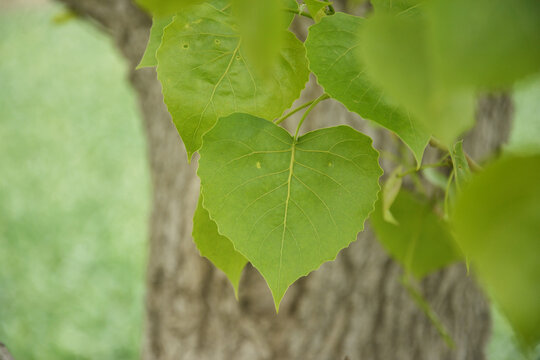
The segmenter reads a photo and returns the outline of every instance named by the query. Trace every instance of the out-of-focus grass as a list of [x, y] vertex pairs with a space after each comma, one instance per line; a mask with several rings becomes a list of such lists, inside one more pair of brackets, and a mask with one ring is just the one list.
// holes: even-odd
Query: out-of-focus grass
[[126, 80], [126, 67], [107, 37], [92, 26], [76, 20], [60, 25], [53, 24], [52, 17], [62, 10], [59, 6], [46, 5], [27, 10], [12, 8], [0, 12], [0, 341], [5, 342], [17, 359], [137, 359], [139, 354], [143, 312], [144, 268], [149, 200], [149, 183], [143, 134], [133, 92]]

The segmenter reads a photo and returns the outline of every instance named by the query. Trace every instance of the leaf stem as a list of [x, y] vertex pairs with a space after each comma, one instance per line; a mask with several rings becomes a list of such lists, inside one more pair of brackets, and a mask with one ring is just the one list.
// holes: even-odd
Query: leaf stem
[[315, 100], [312, 100], [290, 111], [290, 112], [274, 121], [274, 122], [276, 125], [281, 123], [282, 122], [286, 119], [293, 115], [299, 111], [311, 105]]
[[419, 168], [414, 167], [402, 173], [397, 175], [399, 177], [403, 177], [409, 174], [417, 172], [425, 169], [430, 168], [444, 167], [449, 166], [449, 163], [447, 159], [445, 159], [441, 161], [436, 163], [428, 164], [423, 165]]
[[295, 9], [285, 8], [284, 11], [289, 12], [294, 14], [303, 16], [307, 17], [311, 19], [313, 19], [312, 15], [307, 12], [299, 10], [300, 9]]
[[437, 315], [433, 310], [428, 302], [424, 298], [421, 293], [417, 290], [409, 279], [410, 275], [407, 274], [402, 277], [401, 282], [409, 294], [435, 327], [440, 335], [444, 340], [447, 345], [450, 349], [455, 349], [455, 343], [446, 328]]
[[295, 142], [297, 140], [299, 131], [302, 124], [307, 116], [316, 105], [320, 102], [331, 97], [328, 94], [324, 93], [316, 99], [312, 101], [308, 108], [304, 113], [297, 127], [294, 138]]

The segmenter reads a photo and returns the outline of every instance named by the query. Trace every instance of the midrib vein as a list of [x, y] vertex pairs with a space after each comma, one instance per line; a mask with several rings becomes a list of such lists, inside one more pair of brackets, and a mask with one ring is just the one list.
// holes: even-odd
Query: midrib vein
[[236, 47], [233, 52], [230, 60], [225, 70], [213, 88], [213, 90], [210, 96], [209, 100], [201, 113], [200, 118], [199, 116], [199, 121], [193, 135], [194, 140], [196, 136], [204, 115], [209, 106], [212, 102], [214, 97], [217, 90], [217, 89], [230, 70], [230, 69], [237, 54], [241, 45], [241, 38], [240, 38]]
[[288, 209], [290, 200], [291, 186], [294, 164], [295, 152], [295, 148], [297, 140], [295, 138], [292, 143], [291, 152], [291, 158], [289, 168], [288, 184], [287, 195], [285, 203], [285, 207], [283, 225], [282, 237], [281, 241], [280, 254], [280, 260], [278, 274], [278, 284], [277, 288], [280, 289], [281, 275], [282, 264], [283, 254], [283, 250], [285, 235], [287, 225]]

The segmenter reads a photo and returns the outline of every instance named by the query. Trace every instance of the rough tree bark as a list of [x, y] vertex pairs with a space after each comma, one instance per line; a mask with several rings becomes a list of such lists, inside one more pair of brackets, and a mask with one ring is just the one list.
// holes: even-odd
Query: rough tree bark
[[[144, 360], [201, 359], [311, 359], [389, 360], [485, 359], [484, 350], [490, 331], [489, 308], [483, 296], [462, 265], [457, 264], [426, 278], [421, 284], [422, 292], [451, 334], [456, 344], [455, 349], [449, 349], [426, 317], [417, 307], [399, 282], [402, 269], [385, 254], [368, 229], [349, 248], [342, 251], [335, 262], [325, 264], [319, 270], [300, 280], [290, 288], [281, 306], [279, 316], [275, 314], [271, 296], [260, 275], [252, 268], [246, 269], [241, 283], [239, 301], [235, 300], [232, 288], [223, 275], [199, 255], [191, 239], [191, 219], [196, 203], [199, 185], [195, 173], [197, 163], [188, 164], [185, 151], [162, 100], [161, 88], [153, 69], [134, 70], [146, 44], [151, 19], [126, 0], [61, 0], [76, 12], [96, 22], [109, 33], [128, 62], [130, 79], [138, 95], [146, 130], [154, 200], [151, 221], [146, 306], [146, 321], [142, 355]], [[507, 135], [511, 106], [507, 96], [482, 99], [479, 114], [479, 125], [466, 142], [473, 157], [483, 157], [499, 146]], [[328, 101], [321, 104], [306, 123], [306, 129], [336, 122], [349, 124], [358, 128], [365, 128], [365, 122], [335, 102]], [[382, 131], [372, 131], [377, 146], [382, 147], [394, 142]], [[310, 100], [319, 90], [312, 80], [303, 96]]]

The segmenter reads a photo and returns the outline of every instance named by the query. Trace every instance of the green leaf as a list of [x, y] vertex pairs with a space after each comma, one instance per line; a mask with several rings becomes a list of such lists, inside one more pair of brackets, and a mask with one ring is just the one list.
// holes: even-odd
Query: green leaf
[[453, 164], [454, 172], [456, 183], [458, 190], [467, 182], [471, 179], [471, 171], [465, 154], [463, 150], [463, 139], [454, 144], [450, 152]]
[[230, 281], [234, 288], [237, 297], [240, 277], [243, 269], [248, 262], [245, 257], [235, 250], [230, 240], [218, 233], [217, 227], [214, 221], [210, 219], [208, 211], [203, 206], [203, 198], [201, 193], [193, 220], [193, 230], [192, 235], [195, 243], [201, 254], [209, 260], [218, 268], [224, 272]]
[[514, 109], [515, 109], [512, 124], [512, 129], [508, 145], [505, 150], [513, 154], [522, 154], [531, 155], [540, 153], [540, 75], [517, 84], [513, 95]]
[[433, 205], [426, 199], [403, 189], [398, 195], [391, 208], [393, 214], [399, 225], [391, 224], [383, 219], [382, 202], [378, 202], [375, 211], [371, 217], [371, 223], [378, 239], [389, 253], [399, 262], [403, 265], [406, 271], [420, 278], [453, 262], [461, 260], [462, 256], [455, 248], [455, 243], [450, 233], [448, 225], [433, 211]]
[[247, 258], [266, 280], [272, 292], [277, 309], [286, 289], [301, 276], [305, 276], [325, 262], [335, 259], [339, 251], [355, 240], [358, 232], [362, 231], [364, 221], [372, 210], [379, 190], [378, 179], [383, 173], [378, 164], [378, 154], [372, 147], [370, 138], [345, 125], [313, 131], [295, 141], [287, 131], [271, 122], [245, 114], [234, 114], [218, 121], [215, 127], [204, 136], [204, 145], [200, 151], [198, 175], [201, 179], [205, 206], [218, 226], [219, 232], [231, 240], [235, 248]]
[[472, 179], [459, 195], [453, 214], [453, 221], [457, 241], [470, 261], [480, 281], [505, 315], [524, 344], [532, 346], [540, 341], [540, 260], [540, 156], [508, 157], [494, 163]]
[[317, 77], [318, 81], [329, 95], [341, 102], [351, 111], [358, 113], [362, 117], [372, 120], [394, 132], [407, 144], [414, 154], [418, 164], [420, 164], [424, 150], [429, 140], [430, 136], [417, 121], [411, 118], [407, 112], [393, 103], [367, 78], [364, 67], [357, 54], [360, 46], [358, 34], [366, 21], [358, 17], [341, 13], [323, 18], [321, 22], [310, 27], [308, 37], [305, 44], [310, 68]]
[[315, 22], [319, 22], [324, 16], [326, 16], [325, 10], [327, 6], [332, 4], [331, 2], [316, 0], [305, 0], [304, 3], [305, 3], [307, 7], [309, 12], [313, 18]]
[[423, 125], [427, 132], [433, 135], [449, 147], [457, 137], [474, 124], [475, 97], [473, 91], [469, 89], [451, 91], [447, 89], [445, 83], [439, 80], [430, 55], [430, 50], [427, 40], [425, 19], [421, 16], [405, 17], [379, 13], [367, 19], [360, 33], [360, 56], [365, 64], [366, 72], [377, 85], [381, 87], [387, 96], [395, 101], [412, 114]]
[[298, 97], [308, 79], [309, 73], [303, 44], [291, 33], [284, 30], [283, 43], [279, 56], [274, 62], [269, 76], [263, 76], [254, 71], [252, 66], [244, 53], [236, 23], [226, 10], [220, 10], [207, 3], [190, 9], [189, 15], [178, 14], [172, 23], [165, 28], [162, 44], [157, 53], [158, 63], [158, 77], [163, 87], [164, 100], [186, 147], [189, 157], [200, 148], [203, 134], [213, 127], [218, 118], [237, 112], [243, 112], [270, 119], [277, 117]]
[[264, 76], [266, 72], [271, 71], [271, 66], [275, 61], [279, 54], [284, 34], [283, 30], [287, 27], [286, 22], [286, 16], [290, 15], [282, 10], [282, 0], [232, 0], [233, 8], [233, 13], [239, 26], [246, 58], [252, 63], [256, 71], [262, 72]]
[[[173, 15], [186, 7], [202, 3], [207, 0], [135, 0], [137, 4], [143, 8], [150, 13], [155, 15], [162, 16]], [[219, 1], [214, 1], [214, 3], [218, 2]]]
[[383, 186], [382, 193], [382, 211], [384, 220], [391, 223], [395, 225], [400, 225], [397, 221], [393, 216], [390, 209], [401, 188], [403, 179], [400, 175], [404, 168], [400, 165], [395, 168], [390, 174], [388, 178]]
[[152, 67], [157, 66], [157, 62], [156, 55], [157, 50], [161, 44], [163, 33], [165, 27], [172, 22], [174, 16], [168, 16], [160, 17], [154, 16], [152, 20], [152, 25], [148, 42], [145, 52], [137, 68]]
[[448, 86], [472, 86], [476, 88], [494, 88], [507, 87], [517, 80], [540, 70], [540, 0], [514, 0], [510, 3], [506, 0], [433, 0], [428, 2], [425, 8], [430, 26], [431, 42], [433, 59], [441, 74], [441, 81]]
[[375, 12], [390, 12], [400, 14], [398, 15], [414, 14], [416, 10], [425, 0], [370, 0], [374, 8]]

